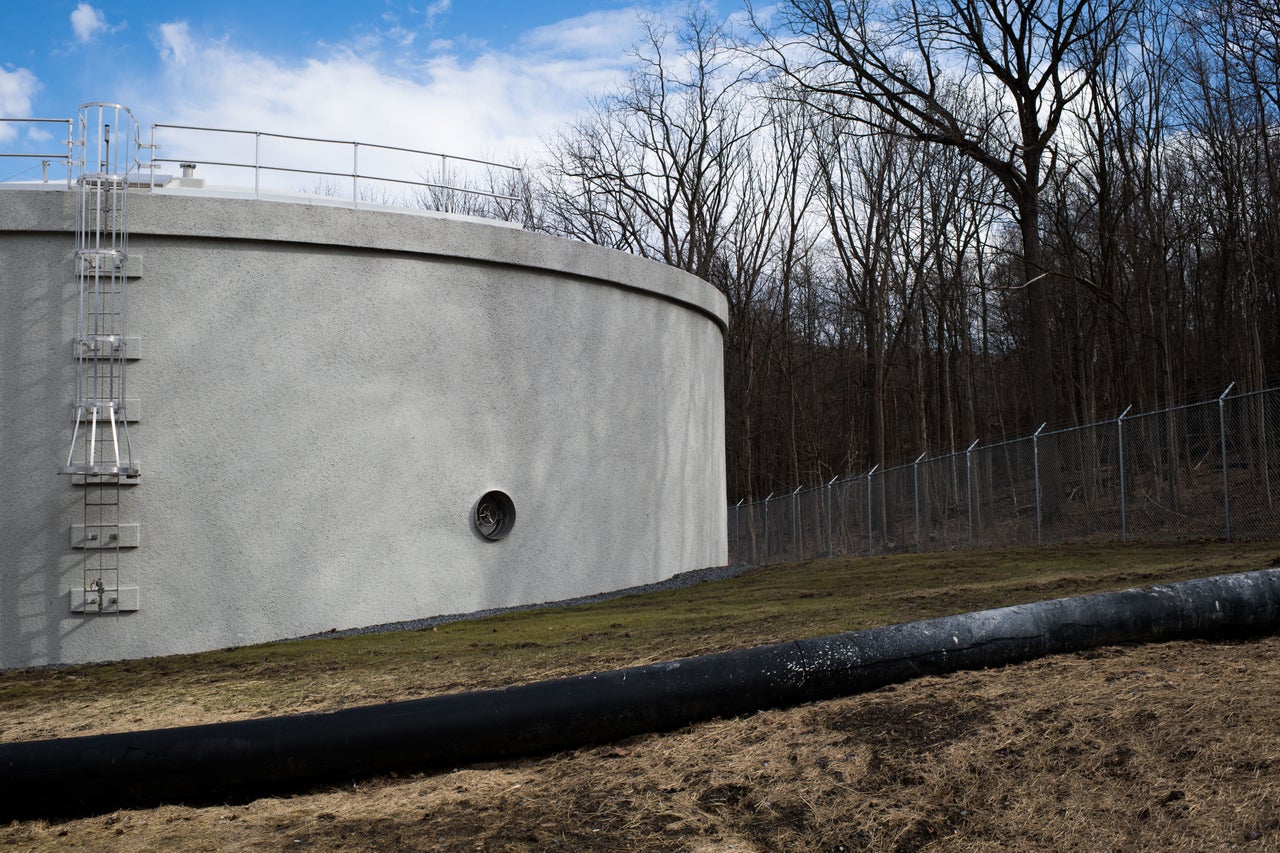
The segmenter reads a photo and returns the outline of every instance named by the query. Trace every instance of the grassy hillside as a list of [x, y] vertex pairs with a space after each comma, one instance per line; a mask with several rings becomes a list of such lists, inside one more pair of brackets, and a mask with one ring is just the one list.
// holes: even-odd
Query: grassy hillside
[[420, 631], [284, 642], [206, 653], [100, 665], [0, 672], [0, 740], [19, 740], [187, 724], [326, 709], [518, 683], [1032, 601], [1280, 565], [1280, 543], [1207, 543], [1189, 544], [1085, 545], [815, 561], [766, 567], [729, 580], [668, 592], [638, 595], [577, 607], [523, 611]]
[[[1280, 849], [1280, 703], [1280, 635], [1244, 641], [1188, 641], [1090, 650], [996, 669], [925, 678], [863, 694], [532, 759], [370, 779], [292, 796], [205, 807], [174, 805], [57, 822], [16, 821], [0, 828], [0, 849], [31, 851], [424, 851], [766, 853], [770, 851], [1035, 851]], [[201, 722], [363, 703], [529, 680], [1060, 596], [1280, 565], [1278, 543], [1204, 544], [1118, 547], [1087, 546], [814, 562], [758, 570], [729, 581], [575, 608], [524, 612], [417, 632], [287, 643], [108, 665], [0, 673], [0, 731], [9, 739]]]

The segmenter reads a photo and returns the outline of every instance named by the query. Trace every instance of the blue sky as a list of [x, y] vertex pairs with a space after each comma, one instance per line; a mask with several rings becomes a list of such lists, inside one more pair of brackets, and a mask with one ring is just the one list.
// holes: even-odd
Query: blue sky
[[[542, 139], [586, 108], [588, 98], [615, 87], [628, 65], [628, 49], [639, 37], [638, 14], [673, 15], [680, 7], [634, 0], [241, 0], [183, 4], [142, 0], [0, 0], [0, 116], [70, 117], [82, 101], [109, 101], [128, 105], [145, 128], [152, 122], [201, 125], [383, 143], [510, 162], [536, 156]], [[0, 124], [0, 145], [20, 151], [16, 131]], [[737, 2], [719, 0], [722, 12], [737, 9]]]

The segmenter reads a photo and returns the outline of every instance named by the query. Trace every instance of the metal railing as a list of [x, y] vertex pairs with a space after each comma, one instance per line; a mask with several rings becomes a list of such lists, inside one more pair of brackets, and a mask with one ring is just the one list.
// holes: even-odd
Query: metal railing
[[[0, 168], [0, 183], [11, 181], [23, 177], [37, 169], [41, 169], [41, 181], [49, 184], [49, 167], [58, 162], [65, 170], [66, 187], [70, 188], [73, 181], [73, 155], [74, 133], [72, 119], [39, 118], [14, 118], [0, 117], [0, 130], [24, 128], [30, 131], [40, 129], [25, 127], [29, 125], [57, 124], [66, 126], [66, 137], [61, 143], [64, 149], [57, 151], [31, 152], [27, 151], [7, 152], [0, 151], [0, 158], [21, 161], [27, 160], [36, 162], [9, 175], [7, 168]], [[0, 140], [4, 139], [4, 134], [0, 133]]]
[[[167, 166], [204, 167], [201, 177], [226, 184], [226, 189], [243, 190], [256, 199], [286, 195], [322, 198], [357, 207], [386, 207], [440, 211], [508, 221], [519, 221], [523, 172], [522, 168], [485, 160], [397, 146], [244, 130], [157, 123], [151, 125], [149, 144], [136, 136], [131, 141], [138, 170], [151, 172], [147, 185], [153, 189], [170, 179], [159, 172]], [[56, 163], [65, 170], [66, 187], [71, 188], [79, 165], [74, 152], [74, 119], [0, 118], [0, 145], [12, 135], [16, 146], [33, 146], [41, 137], [39, 126], [50, 124], [66, 125], [66, 135], [62, 150], [28, 150], [0, 151], [0, 163], [11, 160], [31, 162], [12, 174], [0, 167], [0, 183], [16, 181], [40, 169], [41, 181], [50, 182], [49, 168]], [[299, 179], [311, 180], [311, 185], [298, 184]]]
[[[284, 190], [300, 191], [298, 186], [269, 186], [271, 176], [305, 176], [320, 181], [301, 192], [343, 199], [358, 208], [362, 205], [430, 209], [510, 220], [520, 197], [510, 189], [519, 185], [521, 168], [483, 160], [397, 146], [254, 131], [157, 123], [151, 126], [152, 173], [165, 164], [184, 166], [202, 166], [251, 172], [253, 198], [262, 198], [265, 193]], [[235, 152], [237, 140], [252, 141], [252, 153], [242, 146], [240, 157], [226, 157], [226, 152]], [[159, 151], [177, 145], [183, 156], [158, 156]], [[179, 141], [161, 141], [161, 130], [177, 136]]]
[[994, 444], [971, 443], [965, 450], [932, 456], [923, 454], [911, 463], [833, 479], [829, 483], [728, 507], [730, 562], [762, 564], [827, 556], [868, 555], [1083, 541], [1173, 540], [1177, 539], [1280, 537], [1280, 388], [1233, 395], [1234, 382], [1215, 400], [1139, 414], [1128, 407], [1113, 420], [1048, 432], [1043, 426], [1031, 436]]

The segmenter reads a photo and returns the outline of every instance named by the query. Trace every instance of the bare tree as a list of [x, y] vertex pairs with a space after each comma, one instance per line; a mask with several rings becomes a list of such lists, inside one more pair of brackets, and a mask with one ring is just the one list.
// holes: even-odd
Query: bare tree
[[420, 172], [418, 176], [423, 183], [412, 195], [411, 202], [422, 209], [515, 222], [530, 230], [546, 230], [539, 207], [537, 190], [530, 176], [531, 168], [527, 162], [517, 167], [477, 162], [472, 169], [451, 174], [445, 171], [437, 175]]
[[708, 279], [733, 216], [744, 150], [760, 124], [745, 97], [741, 57], [731, 49], [724, 29], [704, 10], [695, 6], [687, 11], [674, 30], [653, 19], [645, 21], [645, 42], [636, 52], [636, 67], [622, 90], [596, 103], [592, 115], [563, 133], [552, 146], [551, 187], [564, 234], [644, 254]]
[[[1120, 33], [1130, 13], [1122, 1], [1002, 0], [789, 0], [780, 6], [780, 27], [767, 35], [770, 63], [805, 88], [849, 100], [866, 103], [874, 109], [856, 118], [880, 130], [955, 148], [985, 167], [1003, 186], [1016, 217], [1022, 238], [1023, 282], [1030, 300], [1034, 408], [1037, 419], [1053, 416], [1048, 280], [1042, 260], [1040, 234], [1041, 196], [1054, 143], [1068, 105], [1081, 94], [1097, 71], [1104, 51]], [[975, 117], [951, 108], [957, 87], [976, 93], [987, 108]]]
[[730, 486], [748, 495], [775, 476], [795, 477], [800, 468], [798, 402], [778, 397], [796, 371], [797, 357], [790, 340], [794, 295], [790, 283], [812, 240], [803, 227], [810, 196], [799, 173], [802, 161], [804, 122], [790, 104], [762, 97], [745, 71], [749, 62], [733, 48], [723, 27], [701, 7], [690, 7], [673, 28], [653, 19], [645, 21], [645, 40], [636, 50], [634, 70], [620, 90], [595, 102], [589, 116], [562, 131], [553, 142], [542, 198], [545, 223], [552, 232], [654, 258], [702, 277], [720, 289], [727, 299], [730, 327], [726, 342], [727, 441], [736, 464], [730, 469]]
[[[815, 303], [815, 278], [810, 274], [815, 233], [812, 212], [814, 190], [805, 153], [813, 140], [806, 113], [787, 100], [759, 98], [756, 107], [763, 109], [762, 126], [743, 156], [733, 213], [711, 281], [726, 294], [730, 311], [729, 364], [745, 372], [727, 382], [730, 399], [742, 405], [728, 427], [745, 441], [745, 482], [751, 483], [756, 452], [749, 444], [758, 414], [771, 414], [782, 421], [776, 433], [769, 433], [777, 451], [785, 449], [787, 479], [774, 470], [761, 484], [793, 485], [832, 470], [822, 465], [814, 433], [819, 427], [815, 413], [821, 407], [811, 396], [813, 377], [801, 375], [811, 367], [817, 348], [820, 306]], [[777, 377], [777, 396], [760, 404], [758, 377], [761, 356], [764, 368]]]

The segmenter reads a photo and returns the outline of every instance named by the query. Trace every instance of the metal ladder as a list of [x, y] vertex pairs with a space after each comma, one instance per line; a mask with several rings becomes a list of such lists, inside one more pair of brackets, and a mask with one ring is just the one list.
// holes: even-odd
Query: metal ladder
[[78, 601], [73, 589], [72, 610], [88, 614], [117, 613], [126, 608], [121, 601], [121, 548], [136, 545], [136, 526], [122, 523], [122, 486], [140, 475], [129, 441], [126, 406], [126, 349], [128, 230], [128, 185], [136, 180], [134, 147], [139, 125], [128, 108], [114, 104], [82, 104], [78, 111], [75, 166], [79, 167], [77, 190], [76, 276], [78, 287], [74, 348], [76, 374], [72, 420], [72, 438], [65, 465], [58, 472], [83, 480], [83, 521], [73, 536], [73, 546], [83, 549], [83, 598]]

